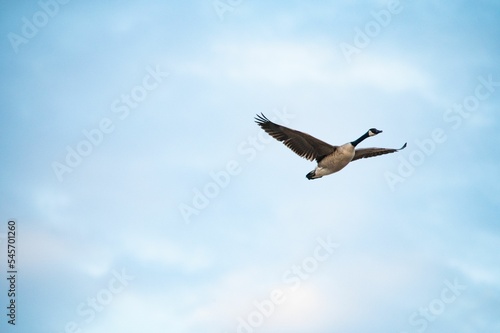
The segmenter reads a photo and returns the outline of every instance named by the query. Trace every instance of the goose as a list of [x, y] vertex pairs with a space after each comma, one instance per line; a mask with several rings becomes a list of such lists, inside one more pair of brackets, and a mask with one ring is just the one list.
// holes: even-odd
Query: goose
[[355, 149], [357, 145], [367, 138], [377, 135], [383, 132], [375, 128], [371, 128], [364, 134], [357, 139], [339, 146], [333, 146], [310, 135], [272, 122], [263, 113], [256, 115], [255, 121], [264, 131], [277, 140], [281, 142], [298, 155], [311, 161], [316, 160], [317, 164], [316, 168], [307, 174], [306, 178], [310, 180], [319, 178], [340, 171], [351, 162], [360, 159], [396, 152], [405, 148], [407, 144], [406, 142], [400, 149], [384, 148], [363, 148]]

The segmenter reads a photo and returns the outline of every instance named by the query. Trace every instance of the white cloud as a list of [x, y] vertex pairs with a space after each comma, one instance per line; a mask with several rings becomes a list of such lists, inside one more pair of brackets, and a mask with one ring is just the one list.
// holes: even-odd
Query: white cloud
[[414, 64], [408, 63], [389, 57], [382, 59], [374, 57], [360, 55], [349, 71], [348, 77], [351, 83], [361, 85], [366, 84], [389, 92], [412, 91], [417, 91], [424, 92], [428, 90], [430, 86], [430, 78], [423, 71], [418, 69]]
[[359, 56], [353, 64], [347, 65], [338, 51], [330, 44], [323, 45], [318, 43], [308, 42], [287, 42], [275, 40], [262, 42], [230, 41], [213, 46], [213, 57], [200, 61], [190, 61], [180, 64], [179, 68], [206, 78], [222, 75], [232, 80], [247, 83], [256, 81], [265, 84], [281, 85], [302, 84], [309, 84], [313, 83], [341, 87], [355, 87], [361, 85], [369, 85], [390, 92], [398, 92], [407, 90], [426, 91], [430, 89], [431, 82], [429, 77], [423, 70], [408, 62], [391, 57], [381, 58], [364, 54]]
[[[61, 237], [61, 235], [47, 230], [42, 230], [37, 227], [29, 226], [23, 230], [22, 236], [19, 242], [23, 249], [23, 266], [25, 270], [30, 270], [34, 274], [47, 273], [51, 274], [60, 270], [70, 267], [72, 271], [75, 270], [95, 278], [102, 276], [108, 273], [112, 262], [113, 256], [110, 250], [101, 246], [90, 240], [84, 243], [75, 240], [74, 235], [65, 234], [67, 237]], [[49, 266], [53, 268], [49, 271], [45, 270]]]
[[99, 313], [97, 319], [84, 327], [85, 331], [91, 333], [120, 332], [129, 333], [143, 331], [152, 332], [165, 332], [165, 330], [180, 332], [186, 331], [188, 323], [176, 312], [176, 305], [169, 294], [159, 293], [155, 295], [149, 295], [137, 293], [129, 289], [121, 294], [116, 296], [103, 312]]
[[69, 208], [72, 203], [70, 196], [64, 192], [55, 190], [55, 189], [46, 187], [48, 188], [41, 188], [33, 191], [33, 198], [35, 206], [37, 210], [37, 216], [42, 217], [44, 221], [57, 225], [63, 225], [65, 222], [65, 216], [64, 212]]
[[[244, 82], [253, 81], [260, 81], [275, 84], [283, 84], [287, 85], [296, 83], [319, 82], [326, 83], [330, 80], [331, 74], [329, 70], [329, 62], [332, 61], [332, 52], [327, 47], [311, 44], [288, 43], [276, 41], [271, 42], [241, 44], [243, 43], [224, 44], [215, 46], [216, 53], [223, 62], [222, 67], [228, 77], [235, 80]], [[228, 66], [223, 66], [225, 62]]]
[[[472, 244], [468, 246], [466, 253], [457, 253], [455, 257], [449, 259], [447, 263], [451, 269], [459, 271], [461, 273], [474, 284], [483, 285], [496, 286], [496, 288], [500, 288], [500, 284], [498, 278], [500, 271], [499, 267], [496, 265], [492, 265], [491, 260], [488, 255], [496, 251], [500, 242], [500, 238], [498, 235], [481, 232], [474, 232], [469, 235], [469, 240]], [[468, 254], [473, 250], [474, 255], [472, 256]], [[479, 246], [472, 245], [474, 244], [482, 244]]]
[[[342, 300], [331, 301], [326, 298], [324, 290], [315, 285], [313, 281], [303, 284], [300, 288], [295, 291], [291, 291], [285, 294], [285, 299], [283, 303], [276, 305], [275, 312], [269, 319], [265, 326], [266, 331], [272, 332], [279, 331], [299, 332], [323, 329], [327, 322], [331, 319], [331, 315], [337, 313], [342, 306]], [[282, 289], [286, 290], [288, 286], [283, 286]], [[339, 306], [336, 309], [335, 305]]]
[[137, 234], [126, 234], [121, 238], [123, 248], [131, 257], [143, 262], [151, 262], [166, 267], [175, 267], [179, 269], [191, 272], [209, 267], [213, 262], [212, 256], [206, 248], [196, 247], [198, 248], [192, 248], [185, 246], [181, 247], [172, 240], [148, 236], [147, 238], [137, 236]]

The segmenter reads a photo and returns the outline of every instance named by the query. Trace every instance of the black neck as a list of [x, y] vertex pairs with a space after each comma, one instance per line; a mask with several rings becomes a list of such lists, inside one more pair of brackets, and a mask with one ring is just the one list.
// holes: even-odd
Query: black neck
[[351, 142], [351, 144], [355, 147], [361, 142], [367, 138], [369, 137], [369, 133], [367, 132], [364, 134], [356, 140]]

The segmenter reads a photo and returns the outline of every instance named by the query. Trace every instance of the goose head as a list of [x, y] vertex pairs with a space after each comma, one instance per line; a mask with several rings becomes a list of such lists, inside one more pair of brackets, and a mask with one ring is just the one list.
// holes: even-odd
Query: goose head
[[378, 134], [384, 132], [381, 130], [379, 130], [375, 128], [372, 128], [368, 130], [368, 136], [374, 136]]

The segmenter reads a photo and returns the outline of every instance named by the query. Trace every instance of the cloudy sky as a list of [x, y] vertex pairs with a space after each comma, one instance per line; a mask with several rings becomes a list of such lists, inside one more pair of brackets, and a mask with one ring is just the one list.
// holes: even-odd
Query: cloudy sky
[[[500, 300], [500, 227], [499, 223], [500, 185], [498, 136], [500, 97], [500, 5], [494, 0], [475, 1], [291, 1], [281, 4], [250, 0], [162, 1], [82, 1], [43, 0], [20, 3], [6, 0], [1, 3], [1, 88], [0, 276], [1, 332], [177, 332], [181, 333], [372, 332], [498, 332]], [[304, 175], [315, 167], [263, 133], [252, 118], [261, 113], [280, 123], [309, 133], [335, 145], [354, 140], [373, 126], [385, 132], [362, 143], [359, 147], [408, 147], [399, 153], [355, 162], [339, 173], [309, 182]], [[7, 221], [16, 222], [16, 326], [8, 325]]]

